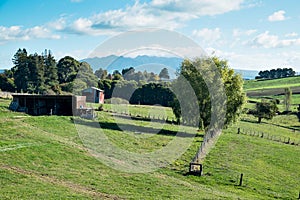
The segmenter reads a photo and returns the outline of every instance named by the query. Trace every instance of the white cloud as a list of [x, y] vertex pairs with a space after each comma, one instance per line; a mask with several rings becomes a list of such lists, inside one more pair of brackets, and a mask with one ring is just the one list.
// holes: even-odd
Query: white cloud
[[59, 31], [64, 29], [66, 26], [66, 19], [62, 17], [61, 18], [55, 21], [48, 23], [47, 26], [52, 29], [57, 30]]
[[40, 39], [60, 39], [60, 36], [55, 34], [51, 33], [51, 31], [45, 27], [41, 26], [37, 26], [30, 28], [24, 29], [23, 30], [21, 26], [12, 26], [8, 27], [0, 26], [0, 42], [4, 43], [8, 41], [17, 40], [21, 40]]
[[82, 34], [98, 35], [115, 33], [115, 32], [140, 28], [161, 28], [173, 30], [180, 27], [184, 26], [187, 21], [206, 15], [210, 15], [211, 16], [221, 14], [235, 10], [241, 9], [241, 6], [245, 0], [225, 0], [221, 1], [215, 0], [204, 0], [200, 1], [196, 0], [187, 1], [173, 0], [153, 0], [147, 3], [136, 1], [134, 5], [121, 9], [111, 10], [97, 14], [87, 18], [79, 18], [69, 25], [65, 30], [73, 33]]
[[290, 33], [289, 33], [284, 36], [286, 37], [297, 37], [298, 35], [298, 33], [294, 32]]
[[186, 1], [176, 0], [151, 0], [153, 1], [149, 4], [155, 8], [158, 8], [162, 10], [174, 12], [182, 12], [189, 13], [192, 15], [200, 16], [207, 15], [211, 15], [211, 16], [225, 13], [231, 11], [240, 9], [243, 2], [243, 0], [225, 0], [221, 1], [217, 0], [201, 0], [203, 1], [195, 0]]
[[233, 32], [233, 37], [248, 36], [249, 36], [257, 32], [257, 31], [256, 29], [242, 30], [238, 29], [234, 29]]
[[285, 13], [287, 13], [283, 10], [278, 10], [280, 11], [275, 12], [271, 15], [268, 17], [268, 20], [272, 22], [277, 21], [282, 21], [286, 20]]
[[272, 35], [267, 31], [255, 37], [250, 43], [252, 46], [268, 48], [275, 48], [286, 47], [296, 45], [300, 45], [300, 38], [290, 39], [281, 39], [276, 35]]
[[203, 39], [204, 41], [209, 42], [214, 42], [220, 39], [221, 37], [221, 32], [219, 28], [212, 29], [204, 28], [205, 29], [198, 30], [194, 30], [192, 33], [193, 36], [199, 37]]
[[254, 70], [265, 70], [280, 67], [291, 67], [297, 71], [300, 71], [300, 53], [295, 51], [296, 52], [290, 52], [292, 51], [278, 53], [274, 54], [273, 52], [261, 53], [252, 53], [246, 52], [248, 53], [240, 52], [241, 53], [233, 52], [228, 52], [217, 49], [211, 48], [207, 48], [206, 51], [210, 55], [215, 55], [219, 57], [228, 61], [230, 67], [235, 69]]

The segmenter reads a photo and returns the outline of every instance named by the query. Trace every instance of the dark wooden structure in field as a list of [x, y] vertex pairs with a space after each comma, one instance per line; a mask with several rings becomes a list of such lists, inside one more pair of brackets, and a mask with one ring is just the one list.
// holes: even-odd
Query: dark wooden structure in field
[[92, 88], [89, 88], [82, 90], [82, 96], [86, 96], [86, 100], [87, 102], [96, 103], [102, 103], [103, 105], [104, 101], [104, 91], [100, 89], [95, 87], [90, 87]]
[[203, 167], [202, 164], [198, 163], [190, 163], [189, 168], [189, 174], [192, 175], [201, 176], [202, 174]]
[[31, 115], [63, 115], [70, 116], [74, 114], [76, 115], [78, 109], [86, 108], [86, 96], [62, 95], [42, 95], [20, 94], [13, 94], [13, 100], [10, 106], [10, 109], [16, 111], [24, 112]]

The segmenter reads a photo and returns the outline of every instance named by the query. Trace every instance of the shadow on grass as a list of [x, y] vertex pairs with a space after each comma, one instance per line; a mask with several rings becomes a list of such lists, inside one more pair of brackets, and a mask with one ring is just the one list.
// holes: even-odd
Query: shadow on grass
[[[170, 136], [185, 137], [183, 138], [190, 137], [203, 137], [203, 134], [196, 133], [194, 134], [183, 132], [174, 131], [165, 129], [158, 129], [150, 127], [146, 127], [129, 124], [119, 123], [119, 126], [117, 123], [109, 122], [103, 122], [89, 121], [81, 119], [74, 119], [74, 122], [77, 124], [86, 126], [94, 128], [99, 128], [109, 130], [122, 131], [120, 132], [126, 131], [135, 132], [133, 133], [140, 134], [154, 134]], [[121, 130], [120, 126], [121, 127], [123, 128]]]
[[[262, 122], [259, 124], [263, 124], [275, 126], [283, 128], [288, 129], [295, 132], [296, 131], [300, 131], [300, 126], [286, 126], [272, 123], [266, 122]], [[245, 119], [241, 119], [241, 121], [251, 123], [258, 124], [258, 122], [256, 121]], [[299, 116], [300, 117], [299, 115], [298, 119], [299, 117], [299, 121], [300, 120]]]
[[178, 124], [175, 120], [169, 120], [167, 117], [166, 119], [162, 118], [162, 119], [158, 117], [159, 118], [152, 118], [140, 116], [138, 115], [136, 116], [125, 114], [114, 113], [111, 115], [115, 116], [119, 117], [119, 118], [135, 120], [142, 121], [150, 121], [162, 123], [175, 124], [179, 125]]

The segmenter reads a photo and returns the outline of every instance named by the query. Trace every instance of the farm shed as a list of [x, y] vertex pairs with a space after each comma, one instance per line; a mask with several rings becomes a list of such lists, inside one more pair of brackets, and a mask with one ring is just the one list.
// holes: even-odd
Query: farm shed
[[92, 87], [82, 90], [82, 96], [86, 96], [86, 100], [87, 102], [96, 103], [102, 103], [103, 105], [104, 101], [104, 91], [98, 88], [94, 87]]
[[75, 112], [77, 109], [86, 108], [86, 96], [62, 95], [42, 95], [20, 94], [13, 94], [13, 100], [10, 105], [10, 109], [15, 111], [19, 111], [27, 113], [31, 115], [65, 115], [69, 116], [73, 115], [73, 108]]

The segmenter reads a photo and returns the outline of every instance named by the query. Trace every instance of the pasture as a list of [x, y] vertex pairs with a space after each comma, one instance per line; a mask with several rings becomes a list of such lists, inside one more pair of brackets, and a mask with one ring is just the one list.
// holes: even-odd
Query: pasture
[[[274, 118], [269, 125], [273, 129], [263, 126], [259, 127], [246, 116], [244, 120], [224, 131], [216, 145], [208, 155], [203, 163], [204, 173], [202, 177], [186, 175], [189, 164], [202, 141], [203, 133], [191, 127], [184, 127], [184, 131], [188, 135], [196, 134], [189, 148], [178, 159], [166, 166], [150, 173], [127, 173], [110, 168], [92, 155], [82, 142], [71, 117], [63, 116], [39, 116], [35, 117], [20, 113], [11, 112], [7, 108], [9, 101], [0, 99], [0, 156], [0, 199], [275, 199], [294, 199], [298, 197], [300, 182], [299, 161], [300, 147], [296, 146], [278, 143], [260, 138], [237, 134], [237, 127], [243, 127], [260, 128], [264, 131], [269, 131], [273, 133], [288, 135], [295, 138], [299, 138], [299, 134], [290, 131], [289, 127], [293, 126], [297, 127], [299, 122], [295, 118], [283, 119], [279, 116]], [[98, 112], [98, 119], [92, 123], [99, 123], [105, 135], [118, 147], [133, 152], [149, 152], [163, 147], [175, 138], [179, 126], [152, 121], [134, 120], [107, 112]], [[159, 113], [157, 107], [133, 106], [128, 109], [137, 114], [146, 116], [150, 113]], [[244, 173], [243, 186], [238, 186], [240, 173]], [[88, 122], [79, 126], [87, 130], [92, 128]], [[126, 125], [125, 130], [120, 129], [119, 124]], [[170, 110], [165, 110], [166, 115], [171, 117]], [[288, 127], [284, 127], [285, 121], [289, 121]], [[114, 109], [108, 105], [104, 109]], [[156, 129], [160, 130], [153, 134]]]

